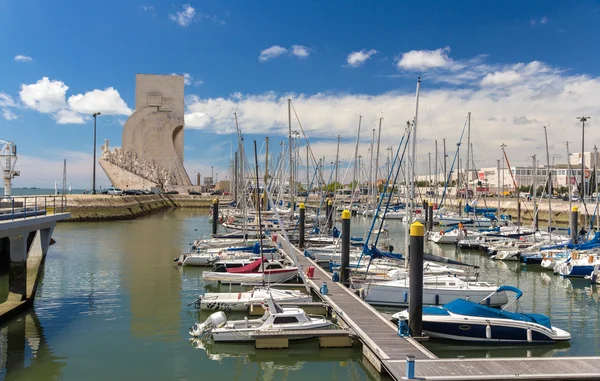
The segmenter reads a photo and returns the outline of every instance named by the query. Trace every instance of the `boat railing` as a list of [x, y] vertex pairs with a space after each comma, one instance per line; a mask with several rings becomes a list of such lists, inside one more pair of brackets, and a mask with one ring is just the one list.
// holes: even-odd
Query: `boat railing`
[[32, 218], [65, 213], [67, 208], [67, 197], [64, 195], [47, 195], [43, 196], [14, 196], [10, 198], [10, 200], [0, 202], [0, 220], [10, 220]]

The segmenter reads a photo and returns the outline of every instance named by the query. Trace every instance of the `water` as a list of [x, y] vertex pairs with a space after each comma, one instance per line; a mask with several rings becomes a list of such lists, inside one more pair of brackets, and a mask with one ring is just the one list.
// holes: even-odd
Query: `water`
[[[455, 245], [439, 245], [425, 241], [425, 251], [480, 267], [480, 280], [500, 285], [513, 285], [522, 290], [524, 294], [520, 299], [520, 304], [524, 312], [545, 314], [551, 318], [552, 325], [567, 330], [572, 336], [570, 342], [551, 345], [533, 346], [502, 346], [492, 347], [484, 345], [468, 345], [442, 340], [431, 340], [423, 344], [439, 357], [454, 357], [459, 356], [474, 357], [543, 356], [594, 356], [600, 354], [600, 287], [590, 284], [589, 280], [565, 278], [555, 275], [550, 271], [542, 270], [540, 266], [525, 265], [517, 262], [492, 261], [484, 252], [457, 249]], [[397, 221], [386, 222], [395, 252], [404, 252], [404, 225]], [[359, 217], [352, 220], [352, 230], [355, 235], [364, 235], [366, 227], [371, 225], [371, 219]], [[378, 308], [389, 313], [397, 313], [401, 309], [387, 308]]]
[[[195, 299], [203, 288], [200, 268], [178, 268], [172, 260], [188, 247], [193, 238], [209, 234], [206, 211], [194, 209], [177, 209], [131, 221], [59, 224], [53, 235], [57, 242], [49, 251], [42, 283], [32, 311], [0, 328], [0, 380], [110, 380], [131, 379], [156, 380], [187, 379], [242, 380], [369, 380], [370, 369], [363, 364], [360, 349], [320, 349], [315, 341], [292, 343], [288, 350], [255, 350], [252, 344], [215, 345], [204, 348], [189, 340], [188, 329], [194, 322], [207, 318], [207, 313], [200, 314], [187, 304]], [[467, 345], [432, 340], [424, 344], [439, 357], [562, 356], [587, 356], [600, 354], [600, 290], [586, 281], [569, 280], [515, 262], [494, 262], [478, 252], [457, 252], [454, 245], [439, 246], [431, 244], [431, 252], [481, 267], [481, 279], [499, 284], [515, 285], [524, 291], [521, 305], [525, 311], [550, 315], [553, 324], [570, 332], [573, 338], [570, 343], [544, 346], [496, 347]], [[396, 252], [403, 252], [404, 232], [401, 222], [387, 222]], [[359, 217], [352, 220], [352, 229], [355, 235], [363, 235], [371, 220]], [[0, 275], [0, 293], [7, 288], [7, 275]], [[382, 308], [388, 313], [398, 310]]]
[[[0, 379], [11, 380], [170, 380], [201, 379], [224, 380], [305, 380], [309, 378], [335, 380], [370, 380], [363, 365], [360, 348], [340, 349], [319, 349], [317, 341], [292, 343], [289, 350], [255, 350], [253, 344], [209, 346], [206, 350], [189, 340], [188, 328], [195, 322], [208, 316], [187, 305], [195, 299], [203, 288], [200, 269], [180, 268], [173, 262], [195, 237], [207, 235], [211, 226], [207, 221], [207, 211], [195, 209], [178, 209], [135, 220], [97, 223], [60, 223], [53, 233], [57, 243], [50, 248], [45, 265], [45, 271], [33, 310], [0, 329]], [[5, 275], [0, 277], [0, 285], [8, 283]]]

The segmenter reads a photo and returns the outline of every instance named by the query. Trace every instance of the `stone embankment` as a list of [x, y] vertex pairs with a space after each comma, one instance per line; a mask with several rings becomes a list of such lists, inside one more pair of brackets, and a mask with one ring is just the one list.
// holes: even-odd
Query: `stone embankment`
[[[98, 221], [113, 220], [121, 220], [132, 219], [158, 211], [171, 208], [209, 208], [216, 196], [192, 195], [183, 194], [175, 195], [154, 194], [152, 195], [131, 196], [91, 195], [68, 195], [66, 211], [71, 213], [71, 217], [68, 222]], [[229, 202], [231, 200], [220, 199], [221, 204]]]

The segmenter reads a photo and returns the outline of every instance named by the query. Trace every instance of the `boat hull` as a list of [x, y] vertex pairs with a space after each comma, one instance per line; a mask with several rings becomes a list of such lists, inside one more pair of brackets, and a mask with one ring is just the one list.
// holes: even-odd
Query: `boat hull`
[[[424, 317], [423, 324], [423, 331], [431, 337], [452, 340], [476, 342], [501, 343], [552, 343], [556, 341], [565, 341], [571, 339], [569, 334], [555, 327], [552, 328], [557, 334], [551, 335], [535, 325], [531, 324], [528, 326], [519, 322], [510, 321], [506, 322], [502, 321], [493, 321], [498, 319], [490, 319], [490, 334], [488, 339], [487, 332], [488, 322], [477, 319], [462, 317], [451, 322], [431, 321]], [[527, 328], [531, 329], [531, 341], [527, 338]]]
[[[365, 285], [364, 300], [369, 303], [375, 305], [404, 306], [408, 306], [409, 296], [409, 286], [389, 286], [373, 283], [374, 284]], [[458, 298], [475, 301], [482, 300], [495, 290], [495, 288], [485, 289], [453, 289], [431, 288], [423, 288], [423, 305], [440, 305], [448, 303]], [[501, 292], [493, 295], [489, 298], [490, 306], [500, 306], [507, 303], [508, 299], [505, 293]]]
[[[262, 331], [266, 333], [273, 331], [284, 334], [286, 330], [294, 331], [303, 330], [317, 330], [330, 328], [331, 323], [323, 319], [324, 320], [308, 324], [303, 324], [301, 327], [297, 326], [288, 328], [278, 327], [275, 324], [271, 329], [259, 330], [252, 328], [240, 328], [230, 329], [224, 328], [216, 329], [211, 332], [211, 337], [214, 342], [248, 342], [255, 341], [258, 336], [259, 338]], [[296, 336], [296, 335], [289, 337], [289, 339], [298, 340], [311, 338], [319, 336], [316, 334], [307, 332], [307, 336]]]

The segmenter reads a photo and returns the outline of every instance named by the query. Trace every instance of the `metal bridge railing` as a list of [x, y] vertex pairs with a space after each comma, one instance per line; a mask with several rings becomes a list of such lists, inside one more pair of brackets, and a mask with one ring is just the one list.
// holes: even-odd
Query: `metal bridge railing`
[[10, 220], [31, 218], [35, 218], [41, 216], [52, 215], [66, 212], [67, 204], [67, 197], [64, 195], [46, 195], [44, 196], [13, 196], [10, 201], [4, 201], [0, 202], [0, 220]]

